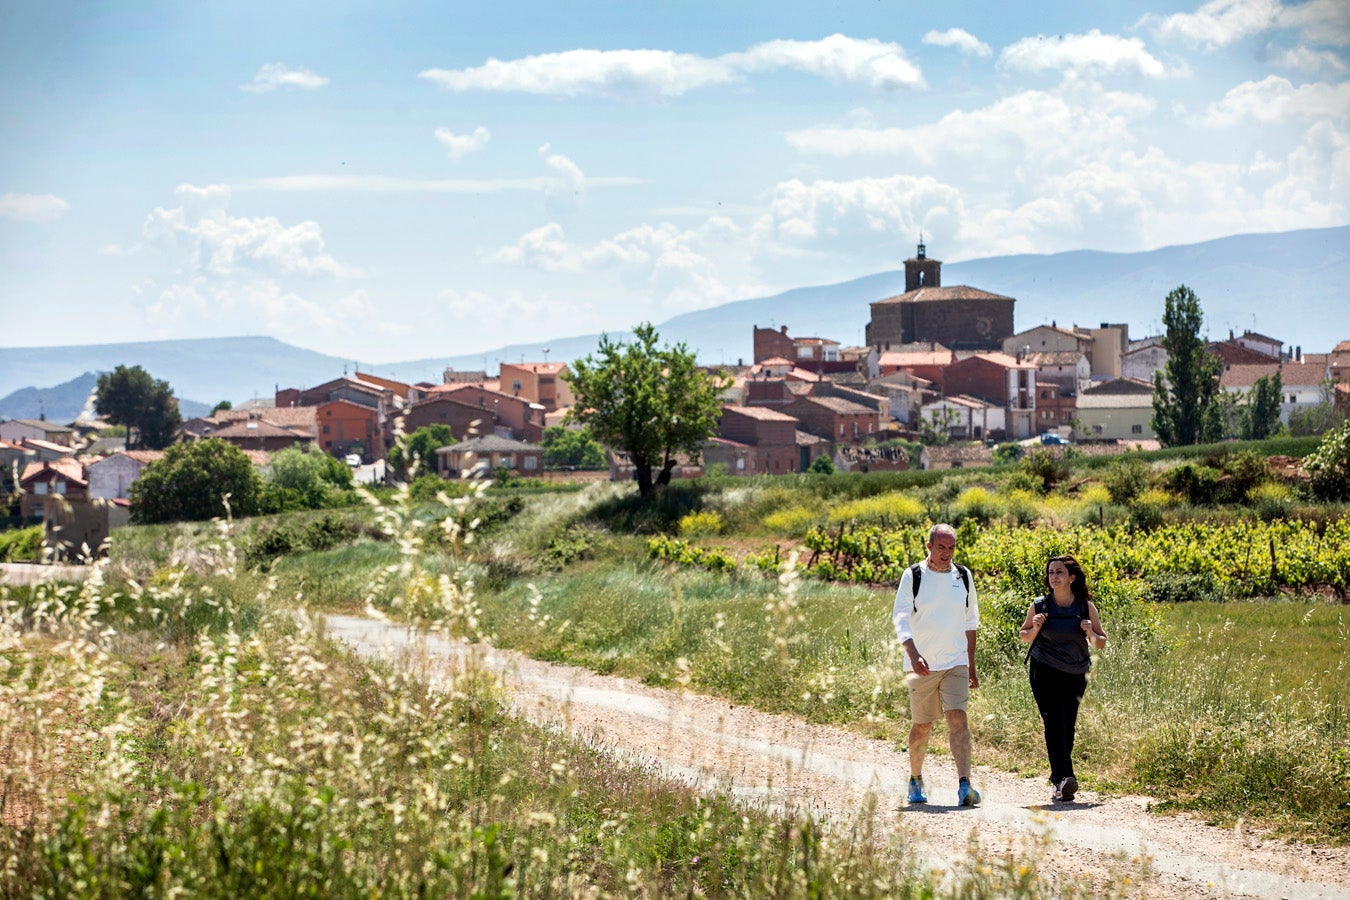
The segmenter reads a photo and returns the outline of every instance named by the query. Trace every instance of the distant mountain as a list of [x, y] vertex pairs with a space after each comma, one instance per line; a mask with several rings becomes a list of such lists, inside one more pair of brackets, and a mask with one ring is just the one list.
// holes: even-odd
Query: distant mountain
[[[1048, 322], [1094, 326], [1103, 322], [1128, 323], [1132, 337], [1159, 333], [1165, 295], [1178, 284], [1188, 284], [1200, 296], [1208, 335], [1217, 338], [1249, 328], [1314, 353], [1330, 350], [1339, 340], [1350, 339], [1350, 228], [1345, 227], [1256, 235], [1243, 235], [1138, 253], [1086, 251], [996, 257], [944, 264], [943, 285], [965, 284], [1016, 298], [1015, 324], [1018, 331]], [[137, 364], [173, 385], [176, 396], [209, 405], [227, 399], [237, 405], [254, 397], [270, 398], [277, 386], [309, 387], [356, 369], [405, 381], [440, 381], [444, 369], [496, 371], [501, 361], [573, 360], [594, 351], [600, 335], [589, 334], [507, 346], [484, 352], [375, 365], [301, 349], [267, 337], [246, 337], [0, 350], [0, 396], [0, 415], [17, 417], [35, 395], [19, 389], [48, 385], [78, 395], [78, 375]], [[708, 364], [750, 362], [753, 326], [788, 326], [790, 335], [826, 337], [850, 346], [861, 343], [870, 303], [903, 292], [903, 270], [894, 270], [838, 284], [799, 288], [770, 297], [739, 301], [681, 315], [656, 325], [664, 341], [685, 343]], [[75, 417], [81, 404], [46, 407], [47, 417], [55, 422]], [[611, 331], [611, 339], [627, 339], [629, 331]], [[941, 247], [929, 247], [930, 255], [941, 258]]]
[[[49, 388], [24, 388], [14, 392], [0, 400], [0, 419], [44, 419], [60, 424], [68, 424], [81, 417], [81, 412], [93, 413], [92, 397], [98, 381], [98, 373], [86, 372], [72, 380]], [[203, 415], [210, 411], [209, 405], [179, 397], [179, 412], [185, 419]]]

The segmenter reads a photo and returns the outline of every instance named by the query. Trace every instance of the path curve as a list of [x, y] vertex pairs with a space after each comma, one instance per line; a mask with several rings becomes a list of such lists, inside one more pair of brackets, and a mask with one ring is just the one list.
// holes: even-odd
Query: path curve
[[[955, 807], [955, 774], [947, 756], [930, 756], [925, 771], [931, 803], [921, 807], [904, 807], [907, 759], [889, 743], [785, 716], [764, 713], [704, 695], [655, 688], [577, 668], [539, 662], [507, 650], [470, 646], [432, 635], [424, 642], [429, 663], [460, 659], [473, 652], [502, 677], [517, 712], [536, 722], [564, 727], [620, 756], [652, 763], [670, 777], [697, 784], [727, 787], [740, 796], [810, 811], [814, 816], [845, 822], [857, 815], [870, 793], [877, 798], [880, 826], [906, 829], [936, 868], [965, 855], [973, 832], [989, 851], [1018, 850], [1047, 835], [1051, 842], [1040, 867], [1054, 878], [1093, 882], [1131, 877], [1142, 897], [1237, 897], [1350, 900], [1350, 849], [1314, 847], [1264, 839], [1241, 830], [1213, 828], [1185, 815], [1163, 817], [1150, 815], [1148, 797], [1107, 797], [1080, 790], [1078, 802], [1045, 810], [1048, 789], [1043, 780], [977, 767], [974, 780], [986, 799], [977, 810]], [[400, 659], [418, 644], [405, 626], [358, 617], [327, 616], [328, 631], [364, 655]]]

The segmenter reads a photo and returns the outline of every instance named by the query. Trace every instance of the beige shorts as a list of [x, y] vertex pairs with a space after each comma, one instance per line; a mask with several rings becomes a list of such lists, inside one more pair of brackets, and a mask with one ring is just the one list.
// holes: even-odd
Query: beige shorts
[[968, 667], [963, 665], [921, 676], [911, 672], [906, 674], [905, 679], [909, 694], [912, 722], [920, 725], [931, 723], [941, 718], [946, 711], [966, 710], [969, 694], [969, 684]]

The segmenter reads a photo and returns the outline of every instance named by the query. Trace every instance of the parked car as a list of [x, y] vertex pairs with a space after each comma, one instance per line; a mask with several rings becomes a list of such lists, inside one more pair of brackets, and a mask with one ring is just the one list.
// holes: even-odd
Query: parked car
[[1044, 433], [1040, 435], [1040, 442], [1045, 445], [1067, 445], [1071, 442], [1059, 435], [1054, 433]]
[[348, 466], [354, 467], [358, 467], [362, 465], [362, 459], [359, 454], [351, 453], [353, 454], [346, 454], [345, 461]]

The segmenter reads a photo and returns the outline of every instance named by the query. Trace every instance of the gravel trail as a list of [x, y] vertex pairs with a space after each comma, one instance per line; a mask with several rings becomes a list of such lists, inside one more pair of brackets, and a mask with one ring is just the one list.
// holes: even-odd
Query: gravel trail
[[[533, 721], [565, 728], [619, 756], [656, 765], [670, 777], [697, 784], [727, 787], [740, 796], [812, 812], [816, 817], [844, 823], [858, 814], [872, 794], [883, 827], [904, 829], [935, 869], [966, 854], [973, 833], [988, 852], [1016, 851], [1048, 838], [1041, 869], [1052, 877], [1095, 884], [1127, 878], [1138, 897], [1241, 897], [1350, 900], [1350, 850], [1289, 844], [1242, 831], [1208, 826], [1189, 816], [1158, 816], [1148, 813], [1150, 799], [1141, 796], [1107, 797], [1081, 790], [1076, 802], [1048, 809], [1048, 788], [1042, 780], [977, 767], [974, 781], [985, 797], [979, 809], [961, 809], [955, 806], [956, 777], [948, 756], [929, 756], [925, 773], [931, 803], [917, 808], [903, 805], [908, 760], [893, 744], [687, 692], [655, 688], [570, 667], [539, 662], [510, 651], [468, 646], [432, 636], [423, 644], [432, 666], [476, 651], [485, 665], [501, 674], [517, 712]], [[328, 631], [364, 655], [400, 658], [413, 646], [413, 637], [404, 626], [355, 617], [328, 616]], [[944, 733], [938, 728], [933, 746], [946, 748]]]

